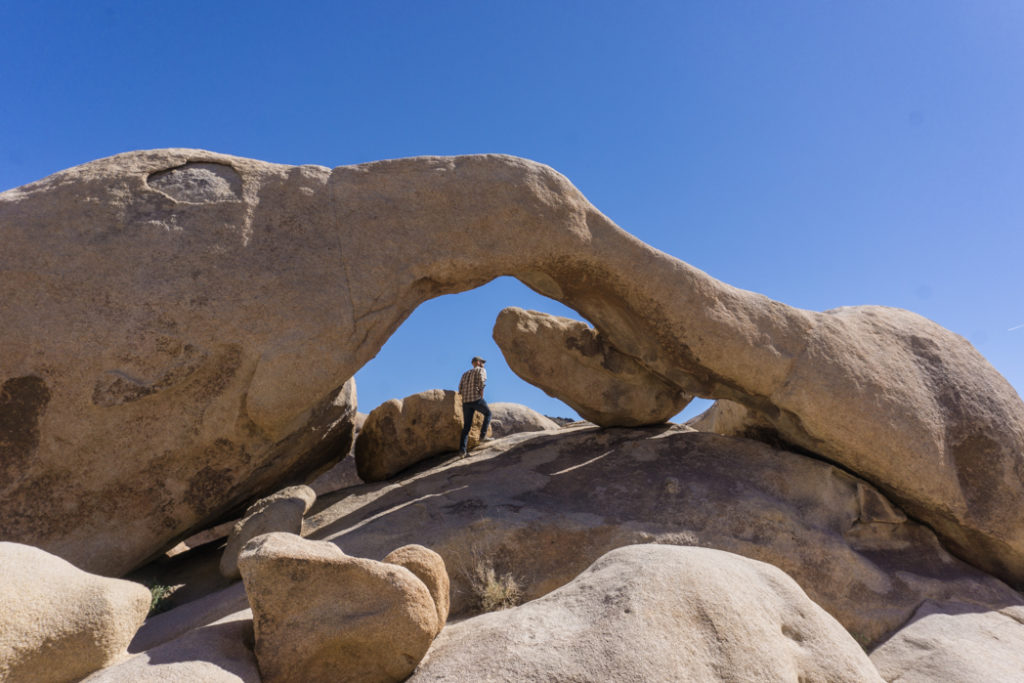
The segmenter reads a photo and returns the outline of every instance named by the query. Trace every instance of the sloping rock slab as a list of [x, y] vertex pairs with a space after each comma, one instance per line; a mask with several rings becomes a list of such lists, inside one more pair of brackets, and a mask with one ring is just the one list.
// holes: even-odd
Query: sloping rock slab
[[260, 683], [261, 679], [253, 647], [252, 612], [244, 610], [191, 630], [175, 639], [152, 648], [120, 663], [97, 672], [84, 680], [88, 683], [213, 683]]
[[928, 528], [909, 520], [870, 485], [820, 460], [775, 449], [759, 442], [696, 432], [677, 426], [601, 430], [587, 426], [508, 436], [484, 451], [386, 484], [347, 490], [345, 497], [305, 521], [310, 537], [334, 540], [349, 555], [382, 558], [393, 548], [415, 541], [441, 553], [452, 580], [452, 615], [467, 615], [475, 601], [471, 578], [481, 561], [516, 577], [527, 600], [538, 597], [569, 581], [605, 552], [619, 546], [649, 542], [713, 547], [764, 561], [783, 569], [865, 646], [875, 643], [901, 627], [924, 599], [959, 600], [1001, 606], [1022, 603], [1021, 596], [1001, 582], [948, 555]]
[[521, 607], [469, 619], [446, 629], [410, 681], [416, 683], [439, 681], [505, 681], [517, 683], [557, 681], [687, 681], [716, 682], [785, 680], [867, 683], [882, 680], [867, 656], [841, 625], [808, 598], [795, 582], [775, 567], [728, 553], [703, 548], [641, 545], [611, 550], [566, 586]]

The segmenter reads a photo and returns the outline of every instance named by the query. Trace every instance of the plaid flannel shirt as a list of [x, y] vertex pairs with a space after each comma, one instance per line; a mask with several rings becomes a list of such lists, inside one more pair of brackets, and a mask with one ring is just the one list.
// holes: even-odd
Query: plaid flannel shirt
[[459, 392], [461, 395], [463, 403], [467, 403], [479, 400], [483, 397], [483, 393], [487, 378], [486, 371], [483, 367], [474, 367], [464, 373], [461, 377], [459, 384]]

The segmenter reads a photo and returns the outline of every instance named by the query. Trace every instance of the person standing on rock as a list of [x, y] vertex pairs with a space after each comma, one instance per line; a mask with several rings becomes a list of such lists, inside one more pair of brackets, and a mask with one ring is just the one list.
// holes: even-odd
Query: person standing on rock
[[460, 440], [460, 455], [466, 455], [469, 435], [475, 413], [480, 412], [484, 417], [480, 432], [480, 442], [488, 441], [486, 436], [491, 419], [491, 412], [485, 400], [483, 395], [487, 377], [485, 366], [486, 361], [478, 356], [474, 356], [471, 362], [472, 368], [462, 374], [459, 384], [459, 392], [462, 398], [464, 424]]

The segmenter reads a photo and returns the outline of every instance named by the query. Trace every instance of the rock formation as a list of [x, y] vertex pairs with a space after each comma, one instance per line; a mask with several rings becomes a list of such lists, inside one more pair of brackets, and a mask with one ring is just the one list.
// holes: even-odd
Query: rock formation
[[387, 484], [339, 499], [331, 507], [305, 519], [308, 538], [329, 540], [359, 557], [381, 557], [392, 548], [413, 540], [441, 554], [452, 582], [452, 614], [460, 618], [473, 613], [475, 568], [489, 562], [498, 576], [512, 575], [526, 600], [537, 598], [570, 581], [605, 552], [627, 544], [656, 543], [711, 547], [766, 562], [781, 568], [867, 648], [896, 632], [924, 600], [958, 600], [996, 607], [1024, 603], [1024, 598], [999, 581], [949, 556], [929, 529], [909, 519], [870, 484], [817, 459], [772, 448], [755, 441], [694, 432], [680, 426], [600, 429], [592, 426], [508, 436], [484, 452], [396, 478]]
[[595, 330], [584, 323], [566, 318], [511, 307], [501, 311], [494, 326], [493, 337], [509, 366], [518, 376], [564, 402], [577, 411], [584, 419], [604, 427], [620, 426], [627, 427], [662, 423], [683, 410], [692, 398], [681, 392], [679, 388], [652, 372], [634, 358], [617, 350]]
[[241, 575], [238, 569], [238, 557], [245, 544], [256, 536], [273, 532], [284, 532], [297, 535], [301, 534], [303, 517], [316, 500], [316, 495], [312, 488], [302, 485], [286, 488], [258, 501], [248, 508], [243, 518], [236, 523], [231, 532], [222, 555], [219, 568], [222, 575], [228, 578], [239, 579]]
[[871, 659], [886, 680], [904, 683], [941, 683], [1015, 681], [1024, 679], [1024, 606], [1014, 605], [995, 610], [968, 603], [937, 603], [927, 600], [916, 612], [912, 620], [893, 636], [871, 653]]
[[490, 430], [492, 438], [500, 438], [512, 434], [524, 432], [540, 431], [560, 428], [559, 424], [525, 405], [507, 402], [495, 402], [488, 404], [492, 412], [492, 418]]
[[[610, 551], [635, 543], [690, 546], [685, 551], [713, 548], [768, 562], [787, 572], [815, 602], [849, 630], [834, 654], [815, 652], [812, 667], [842, 671], [850, 636], [867, 649], [886, 680], [955, 680], [1000, 680], [1016, 663], [1024, 596], [945, 552], [931, 531], [909, 519], [870, 484], [815, 458], [748, 440], [695, 432], [677, 425], [631, 429], [601, 429], [591, 426], [510, 435], [466, 458], [415, 468], [386, 483], [360, 486], [318, 502], [319, 512], [306, 520], [304, 532], [330, 545], [283, 535], [304, 557], [288, 598], [263, 606], [263, 619], [296, 618], [296, 611], [330, 624], [320, 613], [347, 604], [351, 591], [321, 592], [322, 584], [335, 584], [327, 567], [349, 553], [385, 558], [384, 564], [359, 560], [365, 568], [399, 564], [400, 583], [416, 577], [430, 596], [433, 628], [440, 627], [445, 578], [451, 573], [451, 611], [458, 618], [438, 634], [415, 676], [437, 675], [472, 659], [463, 673], [491, 666], [490, 680], [520, 681], [527, 670], [551, 681], [594, 665], [610, 672], [630, 661], [626, 644], [639, 635], [646, 639], [635, 649], [658, 656], [670, 651], [657, 643], [703, 648], [692, 661], [722, 661], [721, 677], [746, 680], [748, 650], [774, 665], [791, 659], [802, 667], [811, 648], [786, 636], [808, 633], [797, 629], [745, 636], [729, 628], [730, 598], [739, 599], [752, 623], [793, 626], [794, 613], [772, 609], [774, 594], [788, 607], [807, 599], [776, 589], [768, 571], [768, 593], [748, 594], [762, 580], [734, 577], [729, 567], [748, 563], [733, 556], [707, 573], [711, 582], [727, 579], [727, 589], [709, 588], [698, 571], [698, 603], [689, 602], [685, 580], [651, 581], [646, 570], [674, 563], [646, 560], [611, 582], [630, 590], [600, 591], [584, 569]], [[137, 656], [96, 673], [91, 681], [177, 680], [256, 681], [251, 610], [243, 585], [235, 585], [147, 620], [129, 648]], [[510, 578], [531, 603], [500, 614], [471, 617], [474, 568], [489, 567], [503, 587]], [[691, 643], [677, 634], [678, 620], [646, 621], [663, 606], [683, 602], [710, 610], [722, 632]], [[564, 644], [557, 659], [543, 641], [532, 644], [539, 656], [520, 662], [517, 643], [530, 634]], [[299, 635], [285, 640], [308, 648], [317, 629], [298, 623]], [[267, 573], [264, 581], [282, 594], [294, 579], [280, 580]], [[654, 607], [633, 599], [633, 588], [646, 586], [637, 593], [658, 598]], [[431, 544], [437, 554], [421, 546], [393, 547], [414, 540]], [[630, 613], [617, 609], [626, 598], [633, 600]], [[817, 607], [799, 608], [804, 615], [821, 614]], [[563, 597], [575, 589], [578, 599], [569, 604]], [[564, 618], [583, 613], [582, 623]]]
[[0, 680], [13, 682], [58, 683], [79, 679], [128, 655], [125, 649], [149, 611], [151, 596], [148, 588], [132, 582], [96, 576], [82, 571], [64, 560], [34, 547], [0, 541]]
[[717, 550], [657, 545], [624, 546], [606, 554], [569, 584], [527, 605], [470, 619], [447, 628], [410, 682], [503, 680], [526, 683], [548, 681], [722, 681], [786, 680], [864, 683], [882, 680], [865, 653], [842, 627], [804, 594], [795, 582], [775, 567]]
[[[95, 161], [0, 195], [0, 317], [5, 325], [2, 337], [0, 533], [7, 539], [30, 542], [96, 571], [121, 572], [249, 499], [311, 473], [330, 459], [331, 424], [344, 433], [344, 415], [355, 409], [336, 393], [420, 302], [510, 275], [581, 313], [610, 345], [689, 395], [736, 401], [769, 423], [779, 440], [834, 461], [865, 478], [930, 527], [960, 556], [1008, 580], [1024, 582], [1024, 517], [1016, 512], [1024, 490], [1024, 404], [1005, 380], [962, 338], [911, 312], [877, 307], [844, 308], [822, 313], [799, 310], [723, 283], [631, 237], [602, 215], [569, 181], [545, 165], [505, 156], [424, 157], [335, 168], [282, 166], [195, 150], [132, 152]], [[36, 492], [41, 484], [57, 498], [42, 501]]]
[[334, 681], [358, 683], [395, 682], [403, 680], [412, 672], [443, 625], [438, 623], [438, 608], [427, 586], [411, 571], [399, 565], [346, 556], [337, 546], [327, 542], [308, 541], [292, 534], [274, 533], [254, 538], [244, 549], [239, 562], [253, 617], [256, 655], [264, 683], [303, 681], [311, 683]]
[[427, 588], [435, 604], [437, 613], [437, 632], [446, 624], [450, 607], [450, 580], [443, 559], [440, 555], [429, 549], [419, 545], [406, 545], [391, 552], [381, 561], [406, 568], [422, 581]]
[[[458, 450], [463, 421], [461, 397], [455, 391], [436, 389], [418, 393], [401, 399], [390, 399], [370, 412], [363, 425], [355, 445], [355, 462], [359, 478], [368, 482], [385, 480], [411, 465], [436, 455]], [[474, 417], [474, 426], [470, 433], [469, 448], [476, 445], [483, 418], [478, 412]]]

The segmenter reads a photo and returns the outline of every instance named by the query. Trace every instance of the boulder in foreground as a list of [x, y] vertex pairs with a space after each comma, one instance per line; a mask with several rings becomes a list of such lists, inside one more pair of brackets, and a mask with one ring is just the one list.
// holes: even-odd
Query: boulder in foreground
[[437, 607], [428, 587], [412, 572], [403, 566], [348, 556], [332, 543], [306, 540], [292, 534], [274, 533], [254, 538], [243, 550], [239, 563], [253, 615], [256, 655], [264, 683], [307, 682], [389, 683], [404, 680], [418, 664], [440, 628]]
[[871, 661], [842, 626], [811, 600], [789, 576], [770, 565], [713, 549], [656, 545], [623, 546], [606, 554], [570, 583], [545, 596], [517, 608], [486, 614], [452, 625], [443, 632], [410, 683], [437, 681], [505, 681], [512, 683], [559, 681], [722, 681], [789, 680], [864, 683], [882, 680]]
[[83, 677], [128, 655], [125, 649], [148, 614], [151, 598], [150, 591], [140, 584], [97, 576], [84, 572], [62, 559], [30, 546], [0, 541], [0, 680], [13, 682], [62, 683]]

